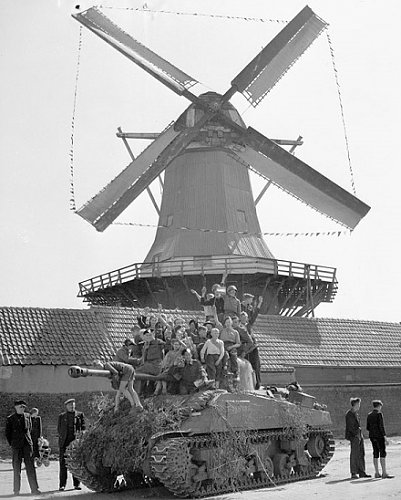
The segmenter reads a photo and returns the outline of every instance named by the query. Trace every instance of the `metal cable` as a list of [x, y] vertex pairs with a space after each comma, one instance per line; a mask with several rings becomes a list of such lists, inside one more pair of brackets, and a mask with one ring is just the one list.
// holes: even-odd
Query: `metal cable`
[[347, 129], [345, 119], [344, 109], [338, 75], [338, 71], [336, 65], [333, 46], [331, 40], [328, 30], [326, 30], [326, 34], [328, 42], [331, 58], [335, 79], [340, 108], [343, 128], [349, 168], [350, 172], [351, 184], [354, 195], [356, 195], [356, 191], [353, 170], [351, 160], [349, 144]]
[[80, 60], [82, 44], [82, 25], [79, 30], [78, 52], [77, 59], [77, 63], [76, 72], [74, 93], [73, 106], [71, 126], [71, 137], [69, 157], [70, 157], [70, 210], [75, 212], [76, 210], [75, 196], [74, 179], [74, 154], [75, 122], [76, 109], [78, 90], [78, 84], [80, 68]]
[[149, 9], [146, 3], [141, 7], [136, 8], [132, 7], [122, 7], [101, 5], [97, 5], [96, 8], [101, 9], [127, 10], [141, 12], [145, 12], [163, 14], [170, 14], [184, 16], [191, 16], [204, 17], [246, 21], [259, 22], [265, 23], [266, 22], [270, 22], [287, 24], [289, 22], [287, 20], [273, 19], [268, 19], [251, 17], [233, 16], [213, 14], [209, 14], [192, 12], [185, 12], [162, 10], [157, 10]]

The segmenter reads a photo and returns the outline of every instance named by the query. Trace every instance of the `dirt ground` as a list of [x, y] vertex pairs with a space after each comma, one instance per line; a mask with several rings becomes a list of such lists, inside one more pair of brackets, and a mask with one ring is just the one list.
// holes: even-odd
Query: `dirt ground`
[[[365, 479], [351, 480], [349, 472], [349, 447], [346, 441], [337, 441], [335, 454], [320, 476], [313, 480], [299, 482], [277, 487], [222, 495], [214, 498], [220, 500], [265, 500], [269, 497], [273, 500], [285, 500], [295, 498], [299, 500], [317, 498], [327, 500], [337, 500], [346, 498], [354, 500], [365, 500], [401, 499], [401, 437], [392, 437], [388, 449], [388, 471], [396, 477], [392, 479]], [[167, 491], [162, 488], [114, 493], [110, 494], [101, 494], [93, 492], [84, 487], [79, 491], [72, 489], [71, 475], [69, 477], [66, 492], [58, 492], [58, 462], [53, 461], [48, 468], [42, 467], [37, 470], [39, 486], [43, 494], [30, 496], [25, 471], [22, 472], [22, 497], [49, 499], [56, 498], [63, 500], [125, 500], [138, 498], [155, 499], [170, 499], [175, 498]], [[12, 488], [13, 474], [10, 460], [2, 460], [0, 464], [0, 499], [19, 498], [12, 496]], [[370, 442], [365, 440], [367, 472], [372, 473], [373, 468]]]

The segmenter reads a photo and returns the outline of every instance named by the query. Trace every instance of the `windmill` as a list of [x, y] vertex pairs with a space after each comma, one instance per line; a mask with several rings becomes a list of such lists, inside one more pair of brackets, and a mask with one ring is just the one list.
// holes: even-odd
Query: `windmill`
[[231, 82], [231, 86], [223, 95], [213, 92], [197, 95], [190, 90], [199, 82], [147, 48], [121, 29], [94, 7], [73, 15], [75, 19], [174, 92], [190, 101], [189, 107], [161, 133], [156, 136], [151, 144], [114, 179], [76, 212], [99, 231], [104, 231], [164, 171], [164, 184], [156, 237], [144, 263], [130, 266], [80, 283], [80, 295], [93, 304], [149, 305], [159, 303], [166, 306], [187, 308], [195, 306], [188, 289], [215, 282], [224, 271], [239, 289], [265, 295], [265, 312], [274, 314], [309, 315], [320, 301], [332, 301], [337, 290], [336, 269], [282, 261], [273, 257], [262, 236], [249, 179], [249, 169], [256, 171], [268, 184], [273, 183], [326, 216], [353, 230], [370, 209], [367, 205], [280, 146], [279, 141], [270, 139], [245, 124], [237, 111], [229, 101], [236, 92], [242, 93], [252, 106], [257, 106], [328, 25], [306, 6], [277, 35]]

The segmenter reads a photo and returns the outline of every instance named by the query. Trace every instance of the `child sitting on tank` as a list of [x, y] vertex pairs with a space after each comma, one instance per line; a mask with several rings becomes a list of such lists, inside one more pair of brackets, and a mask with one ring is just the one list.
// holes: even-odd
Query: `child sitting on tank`
[[[161, 366], [164, 355], [164, 348], [165, 342], [160, 339], [156, 339], [153, 331], [149, 330], [145, 330], [143, 333], [143, 337], [144, 341], [142, 345], [142, 364], [137, 368], [136, 372], [155, 376], [161, 374]], [[138, 394], [142, 394], [142, 381], [136, 380], [134, 384], [135, 389]]]
[[176, 392], [168, 390], [177, 380], [175, 376], [174, 376], [178, 368], [184, 367], [184, 361], [182, 353], [186, 348], [185, 344], [178, 339], [174, 337], [171, 341], [172, 350], [167, 353], [162, 361], [161, 366], [161, 370], [160, 377], [164, 377], [164, 379], [157, 382], [155, 390], [153, 395], [166, 394], [169, 392]]
[[211, 336], [212, 335], [208, 334], [208, 330], [206, 326], [202, 325], [200, 325], [198, 329], [199, 342], [196, 346], [197, 352], [197, 359], [201, 359], [200, 354], [201, 351], [205, 343]]
[[195, 345], [191, 337], [189, 337], [187, 333], [184, 325], [176, 327], [174, 337], [181, 341], [185, 346], [187, 348], [191, 351], [191, 355], [195, 358], [197, 357], [197, 350]]
[[184, 366], [177, 369], [176, 374], [177, 378], [179, 378], [179, 393], [182, 395], [190, 394], [196, 391], [201, 387], [205, 385], [206, 381], [206, 374], [202, 367], [201, 362], [193, 358], [190, 349], [185, 349], [183, 353], [184, 361]]
[[135, 371], [131, 365], [116, 361], [111, 361], [103, 363], [99, 360], [97, 360], [93, 363], [95, 367], [109, 371], [112, 376], [112, 387], [117, 391], [115, 398], [114, 413], [117, 413], [120, 403], [121, 397], [126, 396], [130, 403], [132, 408], [140, 410], [144, 410], [138, 396], [133, 386]]

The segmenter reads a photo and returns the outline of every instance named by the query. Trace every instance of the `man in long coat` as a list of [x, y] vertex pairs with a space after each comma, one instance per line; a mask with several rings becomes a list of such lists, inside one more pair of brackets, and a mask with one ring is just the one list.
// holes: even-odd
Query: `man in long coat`
[[[75, 410], [75, 399], [72, 398], [65, 401], [64, 403], [66, 411], [60, 414], [58, 418], [59, 453], [59, 490], [64, 492], [67, 480], [67, 470], [65, 460], [65, 455], [66, 449], [71, 442], [76, 438], [78, 434], [85, 430], [85, 419], [83, 413]], [[73, 484], [76, 491], [81, 489], [79, 480], [73, 476]]]
[[350, 398], [350, 403], [351, 407], [347, 412], [345, 417], [346, 423], [345, 438], [350, 441], [350, 463], [351, 479], [357, 479], [358, 477], [362, 478], [372, 477], [365, 473], [365, 457], [364, 442], [361, 430], [359, 412], [361, 400], [360, 398]]
[[34, 465], [33, 448], [33, 444], [31, 436], [32, 424], [31, 419], [31, 415], [25, 411], [26, 407], [26, 402], [22, 400], [18, 400], [14, 402], [15, 413], [7, 417], [5, 432], [7, 440], [12, 449], [12, 461], [14, 476], [14, 482], [13, 487], [14, 495], [18, 495], [20, 491], [21, 477], [21, 470], [22, 460], [24, 460], [27, 477], [32, 494], [40, 494]]

